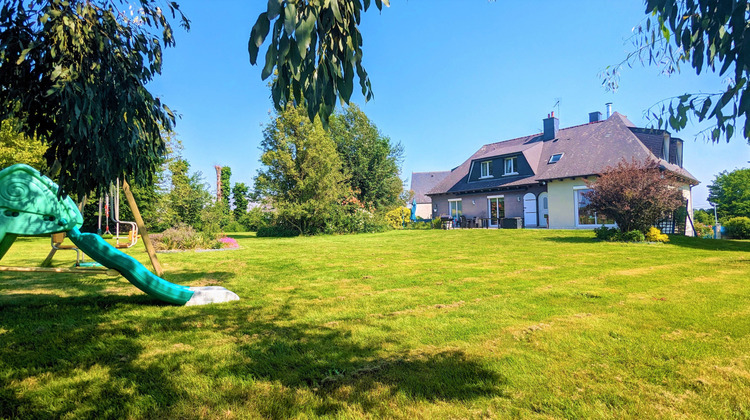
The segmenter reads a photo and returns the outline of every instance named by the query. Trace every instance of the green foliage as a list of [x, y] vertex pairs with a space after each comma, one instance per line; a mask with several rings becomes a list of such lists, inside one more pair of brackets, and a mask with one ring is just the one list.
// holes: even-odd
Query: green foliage
[[403, 159], [403, 147], [398, 143], [392, 143], [390, 139], [379, 131], [374, 123], [356, 105], [351, 104], [340, 114], [336, 114], [331, 118], [330, 134], [334, 141], [345, 171], [355, 195], [359, 201], [373, 207], [376, 211], [391, 208], [404, 203], [399, 201], [403, 188], [402, 182], [399, 177], [400, 171], [400, 165]]
[[731, 218], [724, 223], [727, 230], [727, 234], [732, 238], [737, 239], [750, 239], [750, 218], [744, 216], [740, 216]]
[[229, 166], [222, 166], [220, 174], [221, 198], [229, 206], [231, 191], [231, 180], [230, 182], [232, 171]]
[[403, 229], [406, 223], [408, 223], [410, 219], [411, 213], [410, 209], [403, 207], [398, 207], [386, 213], [385, 218], [391, 228], [398, 229]]
[[698, 210], [694, 210], [693, 217], [695, 222], [703, 223], [701, 224], [705, 225], [715, 225], [715, 219], [713, 211], [709, 211], [701, 209], [696, 209]]
[[750, 95], [747, 88], [750, 69], [750, 32], [747, 27], [750, 11], [746, 1], [701, 0], [646, 0], [646, 12], [648, 16], [642, 24], [635, 27], [633, 41], [635, 49], [621, 64], [607, 69], [605, 76], [605, 85], [615, 90], [619, 81], [619, 72], [622, 66], [638, 61], [646, 65], [654, 65], [660, 68], [661, 73], [670, 74], [680, 71], [680, 65], [687, 64], [698, 73], [716, 73], [730, 80], [724, 92], [712, 93], [687, 93], [657, 105], [647, 112], [663, 127], [669, 126], [678, 131], [684, 128], [690, 119], [711, 120], [713, 126], [704, 132], [707, 138], [718, 142], [723, 135], [728, 141], [739, 127], [738, 122], [744, 121], [744, 137], [750, 141]]
[[240, 182], [235, 184], [232, 190], [232, 197], [234, 204], [233, 214], [236, 221], [240, 221], [247, 213], [248, 202], [248, 198], [249, 190], [246, 184]]
[[602, 226], [594, 229], [595, 237], [600, 240], [609, 241], [615, 241], [619, 234], [619, 230], [617, 228], [611, 227]]
[[[248, 47], [251, 64], [256, 65], [260, 48], [270, 33], [271, 42], [265, 56], [265, 64], [261, 76], [263, 80], [276, 73], [272, 83], [272, 99], [277, 111], [282, 111], [288, 103], [304, 104], [309, 119], [312, 123], [317, 115], [325, 126], [336, 105], [337, 99], [347, 104], [353, 91], [353, 79], [356, 70], [362, 92], [368, 101], [373, 96], [370, 80], [362, 64], [362, 37], [359, 31], [362, 11], [367, 11], [371, 0], [303, 0], [299, 1], [269, 0], [266, 12], [261, 13], [251, 31]], [[384, 3], [388, 5], [388, 0], [375, 0], [376, 7], [381, 10]]]
[[645, 240], [651, 242], [668, 242], [669, 240], [668, 235], [662, 233], [659, 229], [655, 227], [651, 227], [645, 234]]
[[200, 223], [198, 226], [201, 231], [217, 237], [231, 224], [231, 217], [228, 204], [224, 200], [220, 200], [202, 207], [200, 214]]
[[703, 223], [699, 221], [694, 221], [694, 225], [696, 232], [696, 237], [707, 238], [713, 238], [714, 234], [714, 231], [712, 227]]
[[333, 142], [318, 120], [310, 123], [303, 108], [287, 105], [264, 130], [264, 138], [261, 144], [262, 153], [261, 160], [263, 167], [255, 178], [255, 192], [272, 206], [275, 211], [278, 223], [286, 228], [295, 229], [301, 234], [314, 234], [331, 230], [328, 226], [335, 218], [337, 211], [336, 207], [343, 201], [347, 187], [339, 156]]
[[209, 233], [196, 231], [193, 227], [185, 224], [179, 224], [168, 229], [163, 232], [150, 235], [156, 249], [159, 250], [181, 250], [204, 249], [220, 249], [222, 246], [218, 240], [216, 235]]
[[178, 158], [169, 164], [169, 170], [171, 178], [171, 185], [167, 195], [168, 199], [166, 203], [169, 212], [160, 216], [164, 222], [171, 225], [175, 223], [180, 222], [193, 226], [200, 229], [202, 221], [201, 217], [202, 209], [210, 203], [211, 196], [206, 185], [203, 182], [200, 172], [189, 174], [190, 166], [186, 159]]
[[27, 136], [19, 132], [17, 123], [13, 120], [8, 119], [0, 122], [0, 170], [17, 163], [22, 163], [27, 164], [43, 172], [46, 170], [46, 162], [43, 156], [47, 148], [36, 136]]
[[724, 171], [717, 175], [713, 181], [708, 187], [709, 191], [709, 195], [708, 200], [716, 204], [719, 218], [723, 219], [740, 216], [750, 217], [750, 169], [746, 168], [742, 169], [736, 169], [730, 172]]
[[677, 209], [684, 203], [682, 194], [678, 187], [678, 182], [671, 173], [660, 170], [657, 162], [650, 160], [643, 163], [634, 160], [629, 163], [622, 160], [617, 166], [608, 168], [593, 182], [588, 182], [592, 190], [586, 193], [590, 203], [590, 208], [607, 216], [608, 219], [614, 221], [621, 230], [625, 232], [636, 230], [645, 232], [668, 213]]
[[127, 176], [132, 185], [149, 185], [166, 151], [161, 129], [170, 130], [174, 122], [174, 116], [167, 106], [149, 93], [145, 86], [162, 70], [162, 48], [174, 45], [173, 32], [167, 16], [179, 14], [183, 25], [189, 25], [175, 2], [140, 1], [133, 17], [120, 12], [117, 5], [127, 6], [128, 2], [121, 0], [84, 1], [80, 0], [11, 0], [5, 3], [0, 13], [0, 96], [0, 119], [16, 116], [23, 125], [21, 130], [28, 135], [36, 132], [48, 147], [45, 156], [48, 163], [58, 162], [62, 165], [57, 180], [62, 193], [75, 193], [80, 197], [94, 190], [105, 189], [119, 177]]
[[630, 231], [620, 231], [618, 237], [613, 240], [625, 242], [645, 242], [645, 236], [643, 232], [639, 230], [632, 230]]
[[239, 221], [247, 231], [256, 232], [260, 230], [261, 228], [271, 226], [274, 222], [273, 213], [269, 211], [264, 211], [260, 206], [256, 206], [249, 211], [240, 218]]

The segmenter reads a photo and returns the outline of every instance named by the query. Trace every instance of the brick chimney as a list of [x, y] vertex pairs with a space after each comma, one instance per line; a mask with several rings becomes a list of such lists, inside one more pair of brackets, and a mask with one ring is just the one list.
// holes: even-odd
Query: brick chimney
[[559, 128], [559, 119], [554, 116], [554, 111], [545, 119], [543, 119], [543, 125], [544, 129], [543, 136], [543, 140], [548, 140], [555, 139], [557, 135]]

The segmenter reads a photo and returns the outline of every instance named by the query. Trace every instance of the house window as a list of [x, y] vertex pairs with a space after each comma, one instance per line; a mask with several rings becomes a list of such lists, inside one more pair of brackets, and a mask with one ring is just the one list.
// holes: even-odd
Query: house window
[[491, 178], [492, 176], [491, 172], [492, 166], [492, 160], [488, 161], [481, 162], [480, 167], [481, 169], [480, 178]]
[[669, 152], [670, 138], [665, 133], [663, 143], [662, 158], [667, 161], [669, 161], [670, 155], [669, 157]]
[[558, 154], [553, 154], [550, 158], [548, 162], [549, 164], [553, 164], [559, 161], [563, 155], [564, 154], [560, 153]]
[[517, 169], [517, 157], [508, 157], [510, 158], [505, 158], [504, 163], [504, 175], [514, 175], [518, 174]]
[[590, 189], [580, 189], [575, 191], [576, 195], [576, 226], [594, 226], [611, 223], [605, 216], [596, 212], [589, 207], [590, 201], [585, 195], [586, 192], [591, 191]]
[[456, 219], [462, 215], [462, 203], [461, 199], [451, 199], [453, 200], [449, 200], [450, 212], [450, 216], [455, 219]]
[[503, 196], [492, 196], [487, 198], [488, 200], [490, 223], [491, 226], [498, 226], [499, 220], [505, 217], [504, 202]]

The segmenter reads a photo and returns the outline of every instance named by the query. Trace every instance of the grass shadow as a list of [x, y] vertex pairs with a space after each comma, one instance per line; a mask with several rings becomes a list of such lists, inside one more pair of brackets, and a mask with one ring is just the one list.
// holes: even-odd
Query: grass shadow
[[669, 244], [682, 247], [689, 248], [712, 251], [723, 251], [746, 252], [750, 252], [750, 241], [723, 239], [708, 239], [693, 237], [688, 237], [680, 235], [669, 235], [670, 239]]
[[593, 237], [580, 237], [558, 236], [548, 236], [540, 238], [547, 241], [560, 243], [583, 244], [591, 244], [596, 243], [600, 241]]

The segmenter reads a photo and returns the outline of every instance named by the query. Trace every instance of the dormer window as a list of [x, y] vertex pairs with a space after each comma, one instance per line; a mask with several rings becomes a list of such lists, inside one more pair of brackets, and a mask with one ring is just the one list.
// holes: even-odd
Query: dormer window
[[504, 175], [516, 175], [518, 174], [517, 169], [518, 171], [517, 162], [517, 157], [509, 157], [504, 159]]
[[560, 154], [553, 154], [548, 161], [549, 164], [553, 164], [558, 162], [561, 158], [563, 155], [563, 153], [558, 153]]
[[663, 146], [662, 155], [662, 159], [669, 161], [669, 151], [670, 139], [669, 135], [665, 134], [664, 135]]
[[493, 161], [489, 160], [488, 161], [484, 161], [480, 163], [480, 179], [485, 178], [492, 178], [492, 162]]

